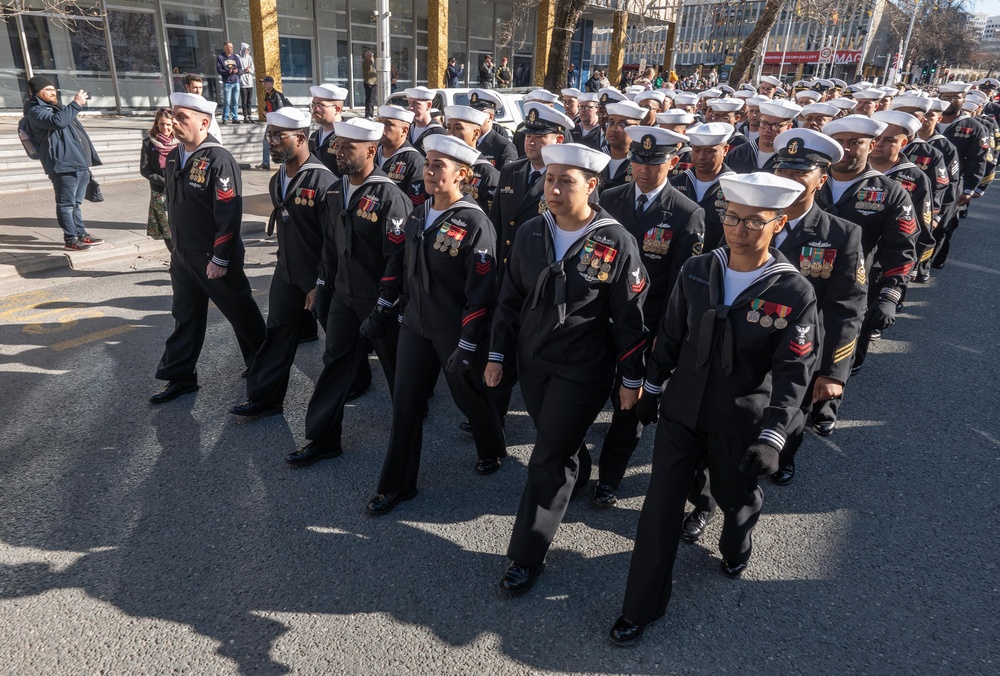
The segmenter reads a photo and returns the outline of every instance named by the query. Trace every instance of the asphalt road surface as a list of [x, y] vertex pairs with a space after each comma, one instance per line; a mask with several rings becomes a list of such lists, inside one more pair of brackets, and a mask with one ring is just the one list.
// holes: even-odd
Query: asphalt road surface
[[[798, 459], [799, 475], [787, 489], [768, 483], [751, 566], [742, 581], [727, 580], [718, 570], [717, 521], [699, 546], [682, 544], [669, 613], [632, 650], [612, 647], [606, 633], [619, 613], [634, 532], [650, 466], [652, 430], [647, 433], [624, 483], [619, 508], [601, 512], [580, 497], [572, 503], [537, 585], [526, 597], [506, 601], [495, 592], [531, 446], [532, 426], [517, 398], [507, 426], [512, 455], [497, 475], [477, 477], [472, 440], [456, 428], [461, 418], [441, 380], [426, 425], [420, 495], [380, 520], [365, 515], [386, 448], [390, 421], [387, 390], [376, 361], [374, 387], [346, 412], [344, 456], [296, 471], [284, 465], [284, 454], [302, 444], [304, 411], [321, 364], [321, 342], [301, 347], [283, 415], [249, 423], [227, 415], [227, 407], [244, 399], [243, 368], [231, 329], [214, 308], [199, 368], [201, 391], [155, 409], [145, 399], [161, 385], [152, 376], [172, 323], [165, 256], [7, 285], [0, 294], [0, 671], [7, 673], [462, 673], [999, 673], [1000, 423], [997, 406], [1000, 251], [995, 232], [1000, 188], [978, 202], [956, 235], [952, 261], [926, 285], [912, 287], [903, 313], [848, 389], [841, 425], [828, 441], [809, 435]], [[274, 244], [248, 241], [248, 272], [263, 310], [273, 264]], [[607, 410], [589, 436], [598, 444], [609, 419]]]

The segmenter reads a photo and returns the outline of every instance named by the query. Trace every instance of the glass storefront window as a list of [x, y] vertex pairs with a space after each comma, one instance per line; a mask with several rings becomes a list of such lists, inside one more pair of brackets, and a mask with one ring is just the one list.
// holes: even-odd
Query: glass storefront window
[[467, 0], [449, 0], [449, 15], [448, 19], [449, 23], [449, 43], [459, 43], [464, 44], [468, 34], [468, 7]]
[[279, 41], [279, 47], [281, 67], [282, 90], [286, 97], [310, 97], [309, 88], [313, 83], [312, 40], [294, 37], [280, 36]]
[[216, 10], [171, 6], [164, 5], [165, 23], [178, 25], [219, 29], [223, 28], [222, 16], [221, 11]]
[[321, 64], [321, 81], [335, 83], [341, 86], [346, 86], [349, 74], [348, 67], [349, 51], [346, 31], [333, 31], [321, 30], [319, 38], [322, 63]]
[[313, 4], [312, 0], [277, 0], [276, 5], [278, 16], [288, 16], [308, 18], [313, 18]]
[[205, 77], [204, 95], [211, 100], [218, 100], [219, 81], [216, 70], [216, 55], [221, 49], [224, 38], [222, 32], [209, 31], [171, 27], [167, 27], [168, 45], [175, 83], [174, 91], [183, 91], [183, 87], [178, 83], [185, 73], [198, 73]]
[[114, 56], [122, 108], [151, 108], [168, 105], [167, 87], [163, 79], [153, 13], [113, 10], [109, 10], [107, 18]]

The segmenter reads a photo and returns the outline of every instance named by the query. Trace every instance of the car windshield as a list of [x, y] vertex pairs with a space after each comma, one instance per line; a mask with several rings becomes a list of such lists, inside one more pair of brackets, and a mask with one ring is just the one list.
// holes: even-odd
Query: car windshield
[[[524, 116], [524, 107], [527, 102], [523, 99], [519, 99], [517, 102], [518, 107], [521, 112], [523, 118]], [[562, 113], [566, 113], [564, 107], [562, 103], [557, 101], [554, 105], [555, 109]]]

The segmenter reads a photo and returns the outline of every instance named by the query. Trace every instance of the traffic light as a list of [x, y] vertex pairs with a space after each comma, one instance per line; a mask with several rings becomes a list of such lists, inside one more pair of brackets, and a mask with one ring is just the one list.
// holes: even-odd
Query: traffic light
[[932, 76], [935, 75], [938, 67], [937, 61], [931, 65], [931, 69], [930, 71]]
[[922, 77], [926, 78], [928, 76], [929, 72], [928, 66], [925, 63], [922, 68]]

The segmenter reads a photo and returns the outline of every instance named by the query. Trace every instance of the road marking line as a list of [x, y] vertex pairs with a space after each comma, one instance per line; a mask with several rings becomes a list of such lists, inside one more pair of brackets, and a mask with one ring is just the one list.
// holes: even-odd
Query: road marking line
[[50, 348], [56, 351], [61, 351], [101, 340], [133, 330], [140, 326], [128, 324], [89, 334], [73, 339], [54, 344]]
[[973, 354], [979, 355], [983, 355], [982, 351], [971, 348], [966, 347], [956, 344], [942, 341], [941, 344], [966, 352]]
[[970, 426], [969, 429], [970, 429], [983, 437], [989, 441], [996, 446], [1000, 447], [1000, 440], [995, 439], [987, 433], [977, 429]]
[[35, 290], [37, 291], [26, 292], [0, 298], [0, 307], [16, 306], [26, 306], [33, 301], [46, 298], [48, 291], [44, 290]]
[[974, 264], [962, 262], [962, 261], [951, 260], [950, 263], [956, 266], [961, 267], [979, 272], [983, 272], [996, 275], [1000, 275], [1000, 270]]
[[70, 372], [70, 370], [48, 369], [15, 363], [9, 363], [7, 364], [0, 364], [0, 372], [21, 373], [30, 373], [50, 375], [63, 375]]
[[[64, 311], [68, 309], [86, 307], [83, 305], [69, 305], [71, 306], [57, 308], [45, 309], [30, 315], [17, 317], [21, 322], [28, 322], [43, 317], [50, 314]], [[43, 303], [39, 302], [13, 307], [0, 312], [0, 317], [17, 316], [28, 311], [37, 309]], [[47, 303], [56, 303], [70, 301], [67, 297], [43, 301]]]

